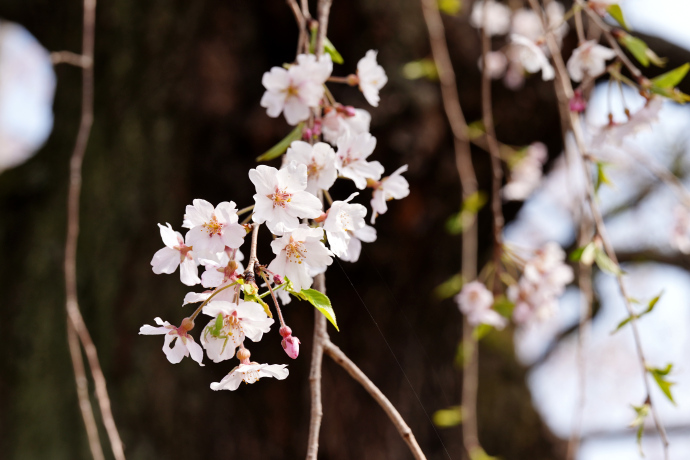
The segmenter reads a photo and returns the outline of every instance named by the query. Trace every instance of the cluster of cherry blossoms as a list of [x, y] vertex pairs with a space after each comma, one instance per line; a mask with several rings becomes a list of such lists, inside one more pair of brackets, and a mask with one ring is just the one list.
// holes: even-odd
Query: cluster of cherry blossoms
[[[546, 319], [554, 314], [558, 305], [558, 299], [564, 292], [566, 286], [572, 281], [574, 276], [572, 268], [565, 264], [565, 253], [558, 244], [551, 242], [536, 250], [526, 261], [515, 256], [515, 261], [522, 270], [522, 275], [517, 282], [508, 286], [507, 293], [507, 299], [512, 305], [512, 320], [518, 325]], [[467, 318], [470, 325], [477, 326], [485, 324], [501, 330], [507, 323], [507, 319], [494, 309], [496, 302], [492, 293], [479, 281], [473, 281], [464, 285], [461, 291], [455, 298], [460, 310]]]
[[[369, 51], [357, 64], [357, 73], [344, 78], [332, 77], [333, 64], [330, 55], [299, 54], [294, 64], [273, 68], [261, 79], [266, 91], [261, 101], [269, 116], [276, 117], [283, 113], [288, 124], [297, 125], [298, 137], [273, 157], [282, 156], [282, 167], [262, 165], [250, 170], [248, 176], [256, 191], [253, 205], [239, 211], [234, 202], [222, 202], [216, 206], [197, 198], [186, 209], [181, 227], [188, 229], [184, 236], [167, 224], [158, 226], [165, 247], [156, 252], [151, 262], [154, 273], [172, 274], [179, 268], [181, 282], [189, 286], [201, 285], [206, 291], [187, 293], [182, 305], [199, 304], [196, 310], [177, 326], [155, 317], [156, 326], [141, 326], [140, 335], [165, 335], [163, 350], [170, 363], [177, 363], [187, 356], [202, 365], [204, 353], [215, 363], [238, 357], [239, 364], [219, 382], [211, 383], [211, 390], [236, 390], [242, 382], [253, 383], [262, 377], [287, 378], [286, 364], [260, 364], [250, 360], [251, 354], [245, 345], [245, 338], [258, 343], [275, 322], [271, 308], [263, 299], [271, 296], [280, 324], [281, 345], [290, 359], [298, 358], [300, 341], [286, 324], [281, 308], [290, 301], [290, 295], [311, 302], [335, 325], [335, 317], [327, 297], [311, 288], [315, 276], [324, 273], [335, 257], [351, 262], [358, 261], [363, 242], [374, 242], [377, 236], [373, 226], [377, 216], [387, 212], [387, 201], [407, 197], [410, 187], [402, 175], [407, 169], [406, 164], [386, 177], [382, 163], [368, 160], [376, 146], [376, 138], [369, 133], [370, 114], [364, 110], [338, 104], [325, 87], [327, 80], [358, 86], [371, 106], [379, 105], [379, 91], [387, 81], [386, 73], [376, 60], [376, 51]], [[344, 200], [332, 200], [329, 191], [338, 178], [351, 181], [358, 190], [372, 189], [370, 226], [365, 219], [369, 209], [354, 201], [361, 192], [354, 192]], [[258, 232], [264, 225], [273, 236], [270, 246], [275, 257], [269, 264], [261, 264], [257, 259]], [[211, 318], [196, 339], [190, 334], [200, 313]], [[242, 264], [245, 257], [240, 249], [250, 239], [246, 269]], [[245, 213], [249, 215], [242, 223], [238, 217]], [[205, 271], [199, 276], [200, 265]], [[324, 198], [329, 206], [324, 210]]]

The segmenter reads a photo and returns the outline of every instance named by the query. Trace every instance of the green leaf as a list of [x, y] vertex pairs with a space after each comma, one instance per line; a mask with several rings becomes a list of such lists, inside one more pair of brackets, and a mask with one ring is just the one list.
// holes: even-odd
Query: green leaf
[[301, 139], [304, 123], [302, 122], [297, 125], [294, 130], [290, 132], [287, 136], [274, 146], [263, 154], [256, 158], [256, 161], [268, 161], [276, 158], [283, 154], [289, 147], [293, 141]]
[[439, 300], [443, 300], [451, 297], [459, 293], [464, 283], [464, 279], [460, 274], [456, 274], [435, 288], [433, 292], [434, 297]]
[[493, 309], [502, 316], [507, 318], [511, 318], [513, 311], [516, 305], [508, 299], [505, 295], [499, 295], [495, 300], [493, 305]]
[[440, 11], [448, 15], [452, 16], [456, 16], [460, 11], [462, 7], [462, 0], [438, 0], [438, 7]]
[[661, 390], [666, 396], [674, 405], [676, 404], [673, 398], [671, 391], [671, 386], [675, 385], [675, 382], [671, 382], [666, 380], [666, 376], [671, 372], [673, 365], [669, 363], [664, 369], [658, 368], [647, 367], [647, 369], [652, 375], [655, 381]]
[[608, 256], [603, 249], [597, 248], [595, 256], [595, 261], [597, 265], [601, 270], [614, 275], [620, 275], [624, 273], [617, 264], [612, 260]]
[[470, 140], [478, 138], [484, 135], [486, 131], [482, 120], [478, 120], [473, 122], [468, 125], [468, 136]]
[[435, 426], [442, 428], [447, 428], [456, 426], [462, 423], [462, 411], [460, 406], [452, 406], [447, 409], [443, 409], [439, 410], [434, 413], [432, 419]]
[[475, 214], [478, 213], [487, 202], [488, 201], [488, 197], [486, 193], [482, 191], [476, 191], [465, 199], [463, 203], [462, 210]]
[[604, 184], [610, 186], [614, 185], [610, 180], [606, 174], [605, 168], [608, 164], [604, 162], [598, 161], [596, 162], [597, 174], [595, 185], [595, 192], [598, 192], [600, 187]]
[[438, 71], [434, 61], [428, 58], [409, 62], [404, 65], [402, 71], [403, 75], [406, 79], [413, 80], [424, 78], [434, 81], [438, 79]]
[[630, 29], [625, 20], [623, 14], [622, 10], [618, 4], [612, 4], [607, 7], [607, 11], [624, 29], [629, 30]]
[[633, 428], [637, 427], [637, 432], [636, 436], [637, 440], [638, 448], [641, 456], [644, 456], [642, 445], [642, 437], [644, 430], [644, 422], [649, 413], [650, 409], [649, 403], [646, 403], [641, 406], [630, 406], [635, 410], [636, 414], [635, 418], [629, 426]]
[[595, 242], [591, 242], [586, 245], [575, 250], [570, 254], [569, 258], [571, 261], [578, 262], [578, 261], [586, 265], [591, 265], [594, 261], [596, 253], [597, 248]]
[[652, 79], [651, 80], [654, 86], [658, 88], [672, 88], [678, 85], [683, 79], [686, 75], [690, 69], [690, 63], [686, 63], [679, 67], [668, 72], [662, 74]]
[[494, 457], [487, 454], [486, 453], [481, 447], [473, 447], [469, 453], [470, 455], [470, 460], [498, 460], [498, 457]]
[[329, 54], [333, 63], [339, 64], [343, 64], [344, 61], [341, 55], [335, 48], [331, 41], [326, 37], [324, 41], [324, 49], [325, 53]]
[[482, 191], [477, 191], [466, 198], [463, 202], [461, 211], [450, 216], [446, 222], [446, 229], [448, 233], [453, 235], [462, 233], [466, 229], [470, 227], [475, 222], [477, 212], [485, 205], [488, 200], [487, 194]]
[[648, 67], [650, 62], [659, 67], [663, 67], [666, 62], [666, 58], [660, 58], [655, 52], [651, 50], [645, 42], [638, 38], [624, 32], [621, 32], [618, 37], [619, 43], [627, 49], [643, 66]]
[[474, 328], [473, 333], [473, 338], [477, 341], [481, 340], [484, 337], [490, 332], [494, 329], [494, 327], [490, 325], [486, 324], [480, 324]]
[[[659, 295], [650, 300], [645, 310], [638, 314], [635, 314], [625, 319], [619, 323], [615, 330], [610, 333], [614, 334], [633, 319], [638, 319], [647, 314], [651, 313], [656, 305], [663, 294], [663, 290]], [[635, 302], [634, 298], [629, 300], [632, 302]]]
[[662, 88], [652, 85], [649, 89], [654, 93], [670, 99], [678, 103], [683, 104], [690, 101], [690, 95], [686, 94], [682, 92], [676, 88]]
[[298, 297], [309, 302], [327, 318], [335, 328], [339, 331], [339, 328], [337, 324], [334, 311], [329, 298], [324, 294], [319, 291], [312, 289], [302, 289], [298, 294], [297, 292]]

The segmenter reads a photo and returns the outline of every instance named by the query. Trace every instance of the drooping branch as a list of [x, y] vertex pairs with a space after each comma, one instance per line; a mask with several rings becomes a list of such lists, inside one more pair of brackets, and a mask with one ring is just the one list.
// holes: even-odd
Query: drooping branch
[[[95, 427], [89, 425], [94, 423], [94, 416], [85, 414], [84, 409], [90, 406], [83, 401], [84, 393], [79, 387], [79, 383], [83, 377], [78, 374], [83, 368], [81, 355], [73, 345], [73, 332], [77, 335], [86, 355], [94, 382], [96, 395], [107, 434], [109, 438], [114, 457], [118, 460], [125, 460], [122, 443], [113, 418], [104, 375], [100, 366], [97, 351], [84, 322], [78, 305], [76, 274], [76, 262], [80, 212], [79, 203], [81, 193], [82, 173], [82, 165], [93, 121], [93, 89], [94, 85], [93, 66], [95, 35], [95, 20], [96, 0], [84, 0], [82, 51], [83, 60], [92, 64], [82, 66], [82, 96], [80, 125], [70, 164], [70, 169], [67, 210], [67, 230], [64, 265], [66, 296], [66, 311], [72, 328], [68, 327], [68, 336], [80, 403], [88, 433], [93, 433]], [[90, 444], [92, 443], [91, 434], [89, 434]]]
[[[311, 408], [307, 456], [307, 460], [316, 460], [318, 455], [320, 426], [323, 414], [321, 391], [321, 379], [324, 345], [328, 339], [326, 317], [318, 310], [314, 309], [315, 320], [314, 329], [311, 361], [309, 378], [311, 401]], [[314, 288], [320, 292], [325, 293], [325, 274], [318, 274], [314, 280]]]

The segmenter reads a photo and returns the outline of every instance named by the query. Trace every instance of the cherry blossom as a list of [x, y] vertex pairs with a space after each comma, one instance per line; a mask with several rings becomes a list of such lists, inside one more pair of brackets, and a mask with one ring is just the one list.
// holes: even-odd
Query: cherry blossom
[[288, 326], [284, 326], [280, 328], [280, 334], [282, 338], [281, 345], [288, 356], [293, 359], [297, 358], [299, 354], [299, 348], [301, 341], [296, 337], [292, 335], [292, 330]]
[[362, 59], [360, 59], [357, 65], [357, 73], [359, 84], [359, 88], [362, 92], [365, 98], [372, 106], [377, 107], [379, 102], [379, 91], [388, 81], [385, 71], [377, 62], [377, 51], [369, 50]]
[[204, 330], [201, 336], [201, 343], [210, 359], [214, 362], [218, 362], [232, 358], [235, 353], [235, 349], [240, 346], [246, 337], [255, 342], [260, 341], [263, 334], [268, 332], [274, 320], [268, 317], [262, 306], [254, 302], [247, 302], [240, 300], [237, 304], [216, 299], [215, 298], [204, 306], [202, 312], [207, 315], [213, 317]]
[[313, 145], [302, 141], [294, 141], [287, 150], [285, 157], [285, 161], [289, 163], [293, 161], [299, 164], [303, 164], [307, 166], [307, 186], [305, 190], [315, 196], [319, 190], [328, 190], [334, 183], [337, 178], [337, 172], [335, 164], [335, 152], [331, 146], [323, 142], [319, 142]]
[[[201, 277], [201, 283], [203, 287], [208, 288], [217, 287], [228, 282], [235, 281], [239, 275], [243, 272], [243, 266], [239, 262], [245, 258], [240, 249], [233, 249], [229, 250], [226, 248], [217, 261], [213, 260], [202, 260], [201, 262], [205, 267], [205, 271]], [[230, 254], [235, 253], [231, 261]]]
[[473, 281], [464, 285], [461, 291], [455, 298], [460, 310], [467, 318], [469, 324], [476, 327], [480, 324], [487, 324], [493, 326], [498, 329], [503, 329], [507, 323], [507, 320], [494, 310], [492, 308], [494, 300], [493, 295], [485, 286], [484, 284], [478, 281]]
[[281, 276], [287, 277], [292, 283], [294, 291], [299, 291], [310, 288], [312, 284], [312, 278], [309, 273], [311, 268], [316, 270], [323, 269], [332, 263], [333, 253], [325, 247], [322, 241], [324, 229], [301, 226], [293, 231], [285, 234], [281, 237], [274, 240], [271, 244], [272, 249], [276, 257], [268, 266], [268, 270]]
[[[191, 358], [202, 366], [203, 351], [200, 345], [195, 342], [193, 337], [187, 333], [194, 327], [194, 323], [188, 317], [183, 321], [180, 327], [173, 326], [166, 321], [162, 321], [160, 317], [157, 317], [153, 320], [161, 327], [156, 327], [148, 325], [144, 325], [140, 328], [139, 335], [165, 335], [163, 350], [168, 360], [174, 364], [178, 363], [185, 357], [191, 355]], [[176, 341], [173, 347], [170, 346], [173, 341]]]
[[542, 168], [548, 157], [546, 146], [540, 142], [535, 142], [527, 148], [525, 156], [521, 159], [512, 167], [509, 181], [502, 190], [503, 197], [508, 200], [524, 200], [539, 186], [542, 176]]
[[291, 126], [307, 119], [310, 114], [310, 108], [318, 107], [324, 93], [324, 84], [332, 72], [332, 62], [329, 55], [325, 54], [318, 59], [312, 54], [307, 55], [302, 54], [297, 57], [297, 64], [293, 65], [288, 69], [280, 67], [273, 67], [270, 72], [263, 73], [262, 83], [266, 90], [261, 100], [260, 106], [267, 108], [267, 114], [274, 118], [279, 116], [281, 112], [285, 115], [286, 120]]
[[407, 171], [409, 165], [404, 165], [399, 168], [389, 176], [384, 178], [374, 186], [373, 194], [371, 202], [372, 212], [371, 222], [373, 225], [378, 214], [384, 214], [387, 210], [387, 206], [386, 202], [395, 199], [401, 199], [409, 196], [409, 185], [407, 181], [401, 174]]
[[606, 60], [613, 59], [616, 55], [615, 51], [609, 48], [600, 45], [594, 40], [590, 40], [585, 42], [574, 50], [567, 64], [567, 69], [570, 75], [571, 79], [577, 82], [582, 81], [585, 74], [593, 78], [603, 74], [606, 68]]
[[325, 114], [322, 120], [322, 131], [324, 140], [336, 146], [338, 138], [348, 133], [354, 135], [364, 133], [368, 133], [370, 128], [371, 115], [365, 109], [356, 109], [350, 106], [337, 105], [335, 108], [329, 107], [325, 108]]
[[338, 139], [337, 144], [336, 166], [340, 175], [354, 181], [356, 187], [360, 189], [365, 189], [367, 185], [367, 179], [379, 180], [384, 171], [383, 166], [377, 161], [369, 162], [365, 160], [372, 154], [376, 144], [376, 138], [368, 133], [363, 133], [356, 135], [352, 135], [348, 133]]
[[[470, 22], [473, 27], [480, 29], [485, 27], [487, 35], [492, 36], [506, 34], [509, 30], [510, 26], [511, 12], [510, 8], [493, 0], [487, 0], [486, 2], [482, 1], [475, 2], [470, 17]], [[485, 12], [487, 16], [486, 22], [484, 19]]]
[[[491, 79], [499, 79], [505, 74], [508, 63], [508, 61], [504, 53], [499, 51], [493, 51], [486, 54], [486, 59], [488, 74]], [[484, 58], [480, 57], [478, 62], [480, 70], [483, 69], [483, 59]]]
[[183, 283], [189, 286], [196, 285], [201, 281], [198, 276], [197, 261], [194, 256], [191, 245], [186, 245], [182, 236], [179, 232], [174, 231], [169, 223], [166, 223], [167, 227], [158, 224], [160, 231], [161, 237], [166, 247], [159, 250], [155, 253], [151, 261], [152, 268], [154, 273], [159, 274], [164, 273], [169, 274], [173, 273], [180, 265], [180, 278]]
[[663, 99], [660, 97], [652, 97], [641, 109], [631, 115], [627, 121], [623, 123], [617, 123], [613, 122], [599, 129], [592, 139], [590, 145], [596, 148], [607, 142], [617, 146], [621, 145], [625, 140], [634, 137], [638, 132], [648, 128], [654, 123], [658, 121], [659, 113], [663, 106]]
[[535, 73], [541, 70], [542, 74], [543, 81], [552, 80], [555, 76], [555, 72], [543, 50], [536, 45], [535, 42], [526, 37], [512, 33], [510, 36], [513, 48], [517, 51], [516, 58], [528, 73]]
[[357, 230], [365, 227], [364, 217], [366, 216], [367, 210], [363, 205], [349, 202], [359, 194], [354, 192], [346, 201], [334, 201], [329, 209], [327, 217], [323, 224], [323, 228], [326, 232], [329, 245], [331, 250], [336, 256], [340, 257], [348, 252], [349, 241], [352, 237], [352, 233]]
[[563, 39], [567, 34], [569, 30], [568, 22], [564, 20], [565, 8], [560, 2], [553, 1], [548, 3], [545, 8], [547, 19], [549, 29], [553, 31], [553, 35], [556, 37], [559, 47]]
[[242, 381], [248, 384], [256, 383], [261, 377], [272, 377], [281, 380], [285, 379], [289, 374], [285, 364], [280, 365], [274, 364], [275, 365], [251, 363], [249, 364], [241, 364], [228, 374], [219, 382], [215, 382], [211, 383], [210, 388], [215, 391], [220, 390], [228, 390], [233, 391], [238, 388]]
[[234, 202], [222, 202], [215, 208], [207, 201], [200, 199], [195, 199], [192, 206], [188, 205], [185, 212], [183, 227], [191, 229], [187, 235], [187, 240], [194, 248], [196, 256], [201, 259], [217, 260], [217, 254], [224, 251], [225, 247], [238, 248], [242, 245], [246, 231], [238, 222], [237, 208]]
[[512, 34], [514, 34], [522, 36], [536, 42], [543, 35], [544, 31], [541, 20], [537, 14], [533, 10], [525, 8], [520, 8], [514, 12], [510, 29]]
[[300, 218], [316, 218], [322, 214], [322, 204], [320, 200], [305, 190], [308, 182], [307, 165], [291, 162], [280, 170], [264, 165], [260, 165], [255, 169], [249, 170], [249, 178], [256, 188], [257, 194], [254, 195], [255, 205], [253, 217], [253, 221], [257, 223], [265, 222], [272, 233], [279, 235], [286, 231], [290, 231], [298, 227]]
[[338, 256], [341, 260], [349, 262], [355, 262], [359, 259], [363, 242], [371, 243], [375, 241], [378, 236], [374, 227], [366, 225], [364, 227], [353, 231], [347, 231], [350, 237], [348, 242], [346, 251]]

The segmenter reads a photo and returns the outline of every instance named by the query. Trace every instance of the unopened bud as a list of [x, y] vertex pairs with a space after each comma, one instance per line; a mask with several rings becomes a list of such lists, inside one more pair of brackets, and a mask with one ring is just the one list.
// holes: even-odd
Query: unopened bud
[[194, 327], [194, 321], [190, 318], [184, 318], [181, 323], [180, 328], [187, 332], [193, 329]]
[[587, 104], [586, 100], [584, 99], [581, 90], [575, 91], [574, 96], [570, 99], [569, 104], [569, 110], [573, 112], [579, 113], [583, 112], [586, 108]]
[[299, 354], [299, 349], [300, 341], [297, 337], [289, 336], [282, 340], [281, 344], [285, 351], [288, 356], [293, 359], [297, 358]]
[[314, 136], [319, 136], [321, 133], [322, 124], [320, 120], [315, 120], [314, 123], [312, 130]]
[[283, 284], [284, 282], [284, 278], [277, 274], [274, 274], [273, 279], [274, 284], [279, 285]]
[[313, 133], [312, 129], [308, 128], [305, 128], [302, 134], [302, 138], [305, 140], [309, 140], [313, 137]]
[[352, 106], [345, 106], [343, 111], [346, 116], [350, 117], [354, 117], [356, 114], [355, 108]]
[[287, 326], [282, 326], [279, 330], [280, 335], [284, 338], [285, 338], [291, 335], [292, 333], [291, 328]]
[[241, 364], [250, 364], [249, 359], [251, 355], [251, 354], [249, 350], [245, 348], [240, 348], [237, 353], [237, 358], [240, 360]]

